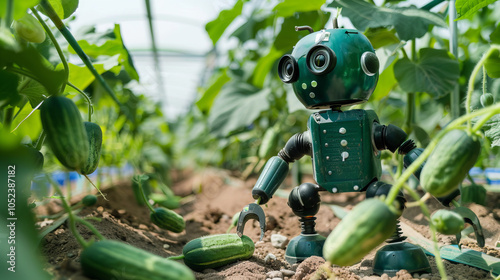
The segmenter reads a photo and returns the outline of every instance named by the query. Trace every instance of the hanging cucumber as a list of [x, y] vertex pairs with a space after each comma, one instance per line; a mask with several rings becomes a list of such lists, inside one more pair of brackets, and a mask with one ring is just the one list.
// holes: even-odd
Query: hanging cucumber
[[422, 170], [420, 178], [421, 184], [424, 190], [436, 197], [442, 197], [447, 195], [454, 191], [464, 179], [468, 172], [474, 165], [478, 158], [481, 148], [481, 144], [477, 135], [470, 135], [464, 130], [455, 129], [449, 132], [440, 140], [427, 160], [425, 165]]
[[95, 123], [91, 122], [84, 122], [85, 130], [86, 130], [89, 147], [87, 159], [86, 163], [83, 167], [81, 171], [82, 174], [87, 175], [92, 173], [96, 170], [98, 166], [101, 153], [102, 139], [102, 131], [99, 125]]
[[46, 134], [46, 140], [54, 154], [61, 164], [70, 170], [81, 171], [87, 163], [87, 159], [89, 150], [89, 145], [87, 135], [80, 112], [72, 100], [62, 96], [52, 96], [45, 100], [40, 109], [40, 114], [42, 126]]

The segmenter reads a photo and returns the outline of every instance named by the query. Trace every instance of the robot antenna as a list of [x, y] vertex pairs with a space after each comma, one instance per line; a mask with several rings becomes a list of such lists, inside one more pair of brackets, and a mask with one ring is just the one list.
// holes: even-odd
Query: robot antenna
[[295, 26], [295, 31], [309, 30], [308, 31], [310, 32], [308, 33], [313, 33], [314, 31], [312, 27], [308, 26]]
[[338, 19], [336, 16], [333, 20], [333, 29], [335, 29], [339, 28], [338, 25]]

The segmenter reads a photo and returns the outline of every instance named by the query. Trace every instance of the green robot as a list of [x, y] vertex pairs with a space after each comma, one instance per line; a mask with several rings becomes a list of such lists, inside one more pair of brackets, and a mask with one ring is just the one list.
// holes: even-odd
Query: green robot
[[[241, 236], [247, 219], [256, 219], [260, 222], [262, 239], [265, 229], [265, 215], [259, 204], [267, 203], [282, 183], [289, 171], [289, 164], [307, 155], [312, 157], [314, 177], [317, 184], [305, 183], [293, 189], [290, 194], [288, 204], [299, 218], [302, 225], [301, 235], [293, 238], [287, 246], [286, 259], [291, 264], [300, 262], [313, 255], [322, 256], [322, 249], [325, 238], [315, 231], [315, 218], [320, 206], [319, 192], [326, 191], [333, 193], [352, 192], [366, 192], [367, 198], [389, 193], [391, 185], [379, 181], [381, 174], [381, 150], [387, 149], [394, 153], [399, 149], [399, 153], [412, 155], [406, 165], [415, 160], [423, 149], [417, 149], [411, 140], [406, 141], [407, 135], [403, 130], [393, 125], [381, 125], [375, 111], [358, 109], [342, 111], [342, 107], [366, 102], [375, 89], [379, 75], [379, 62], [374, 49], [368, 39], [357, 30], [336, 28], [314, 32], [310, 26], [296, 27], [296, 31], [307, 30], [311, 33], [302, 38], [295, 46], [291, 55], [284, 55], [278, 63], [278, 75], [284, 83], [290, 83], [298, 99], [309, 109], [322, 109], [309, 117], [307, 131], [294, 135], [277, 155], [269, 159], [252, 191], [252, 196], [257, 201], [246, 206], [240, 215], [237, 231]], [[406, 200], [401, 192], [397, 198], [402, 209]], [[423, 262], [424, 270], [429, 268], [423, 252], [419, 252]]]

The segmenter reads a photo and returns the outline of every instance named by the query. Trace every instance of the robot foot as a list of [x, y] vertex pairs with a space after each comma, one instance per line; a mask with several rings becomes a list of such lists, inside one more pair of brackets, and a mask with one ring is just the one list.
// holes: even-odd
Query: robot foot
[[302, 234], [291, 239], [287, 247], [285, 257], [286, 261], [290, 264], [300, 263], [307, 258], [313, 256], [318, 256], [322, 257], [323, 253], [322, 252], [324, 243], [326, 238], [323, 236], [316, 233], [314, 234]]
[[386, 241], [388, 244], [378, 250], [374, 258], [373, 269], [374, 274], [379, 275], [386, 274], [391, 277], [395, 276], [398, 271], [403, 269], [408, 271], [412, 276], [414, 273], [421, 274], [431, 272], [430, 264], [422, 248], [416, 245], [403, 241], [407, 238], [402, 233], [399, 220], [394, 234]]
[[416, 245], [406, 242], [398, 242], [394, 243], [390, 243], [378, 250], [374, 259], [373, 270], [374, 274], [379, 275], [386, 274], [390, 277], [396, 276], [397, 272], [402, 269], [407, 270], [410, 274], [419, 273], [417, 274], [431, 273], [431, 268], [428, 260], [422, 248]]

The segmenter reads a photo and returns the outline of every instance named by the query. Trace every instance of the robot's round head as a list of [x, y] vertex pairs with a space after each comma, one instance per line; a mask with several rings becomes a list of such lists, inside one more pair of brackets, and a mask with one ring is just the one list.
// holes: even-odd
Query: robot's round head
[[283, 82], [292, 84], [296, 96], [302, 102], [306, 108], [313, 109], [336, 107], [361, 103], [367, 101], [374, 90], [378, 79], [379, 71], [379, 62], [371, 43], [362, 33], [352, 29], [328, 29], [312, 33], [301, 39], [295, 46], [291, 55], [284, 55], [280, 60], [278, 66], [278, 74]]

